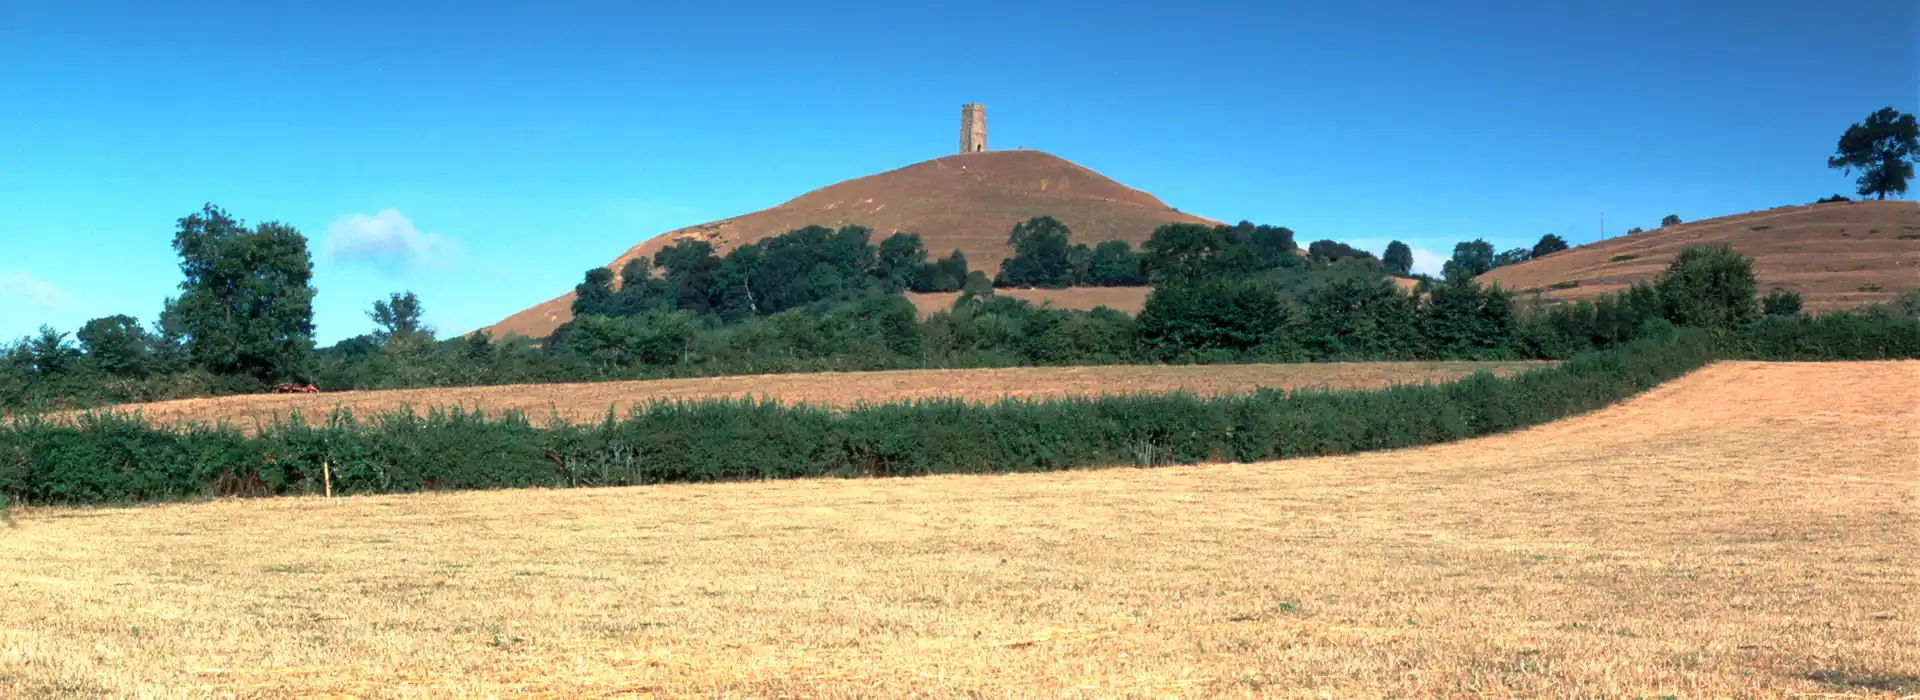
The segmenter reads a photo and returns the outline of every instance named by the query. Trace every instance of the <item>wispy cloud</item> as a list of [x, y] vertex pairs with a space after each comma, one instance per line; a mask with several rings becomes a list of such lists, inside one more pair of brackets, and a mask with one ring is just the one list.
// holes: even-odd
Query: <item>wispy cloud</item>
[[1412, 272], [1434, 276], [1440, 276], [1445, 264], [1451, 259], [1451, 255], [1437, 252], [1423, 248], [1410, 246], [1413, 260]]
[[461, 249], [456, 240], [419, 230], [410, 219], [396, 210], [389, 208], [370, 216], [356, 213], [345, 216], [330, 224], [325, 235], [324, 248], [329, 259], [343, 264], [367, 264], [391, 274], [420, 269], [444, 269], [452, 267], [460, 257]]
[[0, 299], [20, 299], [30, 306], [53, 311], [66, 311], [74, 309], [76, 305], [75, 301], [69, 294], [52, 284], [24, 273], [0, 273]]

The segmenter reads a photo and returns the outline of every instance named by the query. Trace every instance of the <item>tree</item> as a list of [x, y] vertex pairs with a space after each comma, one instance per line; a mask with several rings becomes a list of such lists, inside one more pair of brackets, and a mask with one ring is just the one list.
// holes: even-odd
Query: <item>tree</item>
[[185, 277], [174, 309], [184, 326], [187, 352], [195, 364], [219, 374], [244, 375], [267, 381], [296, 377], [305, 372], [313, 350], [312, 265], [305, 237], [292, 227], [276, 222], [262, 223], [250, 230], [223, 210], [208, 203], [202, 211], [180, 219], [173, 243]]
[[1138, 318], [1138, 330], [1141, 341], [1159, 357], [1172, 358], [1197, 351], [1222, 350], [1243, 352], [1252, 350], [1274, 339], [1286, 321], [1285, 309], [1271, 283], [1264, 280], [1242, 277], [1216, 277], [1193, 280], [1178, 280], [1160, 285], [1150, 293]]
[[1394, 240], [1389, 243], [1384, 252], [1382, 260], [1387, 273], [1400, 276], [1410, 275], [1413, 262], [1412, 251], [1408, 245], [1398, 240]]
[[1202, 278], [1208, 275], [1211, 259], [1222, 246], [1221, 233], [1216, 228], [1198, 224], [1166, 224], [1157, 228], [1143, 247], [1143, 264], [1154, 280], [1161, 282]]
[[432, 331], [424, 328], [421, 322], [423, 311], [419, 298], [411, 291], [391, 294], [388, 300], [376, 300], [368, 316], [381, 328], [373, 334], [378, 342], [391, 345], [397, 342], [406, 342], [420, 336], [431, 340]]
[[1513, 248], [1502, 252], [1495, 256], [1494, 263], [1495, 268], [1518, 264], [1530, 260], [1532, 256], [1529, 248]]
[[1126, 241], [1113, 240], [1102, 242], [1093, 248], [1090, 274], [1092, 283], [1099, 286], [1136, 286], [1146, 284], [1147, 280], [1140, 257], [1135, 254]]
[[1801, 312], [1803, 304], [1802, 296], [1798, 292], [1777, 287], [1770, 290], [1769, 294], [1761, 300], [1763, 314], [1767, 316], [1794, 316]]
[[917, 278], [923, 274], [928, 254], [919, 235], [914, 233], [898, 232], [883, 240], [877, 250], [874, 274], [881, 282], [883, 289], [890, 293], [897, 293], [909, 288]]
[[1751, 259], [1724, 245], [1687, 247], [1672, 261], [1655, 284], [1669, 321], [1677, 325], [1706, 328], [1732, 329], [1750, 323], [1759, 314], [1755, 297], [1756, 284]]
[[81, 357], [80, 352], [67, 342], [68, 334], [58, 331], [51, 326], [41, 325], [38, 334], [24, 343], [26, 362], [39, 375], [57, 375], [70, 371]]
[[571, 305], [571, 311], [575, 317], [594, 315], [610, 315], [614, 294], [612, 285], [613, 273], [610, 269], [603, 267], [588, 269], [584, 275], [583, 282], [575, 287], [575, 297]]
[[149, 370], [154, 340], [137, 319], [123, 314], [90, 320], [74, 336], [84, 351], [88, 362], [102, 371], [113, 375], [127, 377], [144, 377]]
[[1319, 240], [1310, 244], [1308, 250], [1309, 256], [1315, 263], [1330, 264], [1350, 259], [1356, 259], [1367, 261], [1371, 264], [1375, 259], [1370, 252], [1334, 240]]
[[1457, 276], [1473, 277], [1493, 269], [1495, 261], [1495, 251], [1490, 243], [1482, 239], [1457, 243], [1452, 257], [1445, 267], [1444, 276], [1451, 279]]
[[1864, 122], [1852, 125], [1842, 135], [1828, 165], [1850, 176], [1856, 170], [1861, 172], [1856, 181], [1858, 194], [1884, 200], [1888, 194], [1904, 194], [1908, 188], [1908, 181], [1913, 177], [1915, 160], [1920, 158], [1920, 124], [1913, 115], [1901, 113], [1891, 107], [1886, 107], [1868, 116]]
[[1680, 217], [1675, 214], [1669, 214], [1662, 218], [1659, 226], [1664, 227], [1675, 226], [1683, 223]]
[[915, 292], [950, 292], [960, 290], [969, 276], [968, 264], [963, 252], [954, 249], [948, 256], [922, 266], [916, 274], [909, 288]]
[[1568, 242], [1555, 234], [1550, 233], [1544, 235], [1530, 250], [1530, 258], [1540, 258], [1569, 248]]
[[1015, 251], [1014, 256], [1005, 260], [994, 282], [996, 287], [1017, 287], [1064, 288], [1073, 285], [1075, 279], [1071, 256], [1070, 231], [1064, 224], [1048, 216], [1038, 216], [1015, 225], [1011, 230], [1008, 241]]

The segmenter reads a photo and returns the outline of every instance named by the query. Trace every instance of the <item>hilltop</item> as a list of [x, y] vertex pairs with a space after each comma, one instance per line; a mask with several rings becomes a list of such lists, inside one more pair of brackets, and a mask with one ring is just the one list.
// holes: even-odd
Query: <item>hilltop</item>
[[[994, 275], [1001, 261], [1012, 253], [1005, 241], [1012, 225], [1034, 216], [1049, 215], [1068, 225], [1076, 242], [1123, 240], [1139, 246], [1160, 224], [1215, 222], [1175, 210], [1148, 193], [1129, 188], [1087, 168], [1045, 152], [1020, 150], [952, 155], [820, 188], [768, 209], [659, 234], [627, 250], [608, 264], [616, 270], [630, 258], [653, 255], [677, 240], [693, 238], [709, 241], [722, 256], [732, 248], [810, 225], [836, 227], [853, 224], [872, 228], [874, 242], [897, 231], [919, 233], [932, 257], [960, 249], [972, 268]], [[514, 314], [486, 329], [495, 335], [545, 336], [572, 317], [570, 292]]]
[[1775, 286], [1800, 292], [1809, 310], [1848, 308], [1890, 299], [1920, 284], [1920, 204], [1908, 201], [1859, 201], [1785, 207], [1681, 224], [1591, 243], [1528, 262], [1496, 269], [1478, 277], [1484, 283], [1497, 283], [1511, 290], [1540, 294], [1545, 301], [1563, 301], [1590, 298], [1653, 279], [1684, 246], [1724, 243], [1753, 258], [1761, 294]]

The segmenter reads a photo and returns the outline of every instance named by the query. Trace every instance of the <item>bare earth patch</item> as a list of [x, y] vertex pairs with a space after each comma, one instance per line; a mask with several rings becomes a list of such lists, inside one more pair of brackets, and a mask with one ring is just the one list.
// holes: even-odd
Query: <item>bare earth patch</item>
[[1484, 369], [1502, 376], [1551, 364], [1539, 362], [1365, 362], [1357, 363], [1178, 366], [1110, 366], [789, 374], [660, 380], [247, 396], [181, 400], [122, 406], [114, 410], [139, 413], [156, 424], [225, 422], [246, 429], [280, 420], [296, 409], [310, 421], [323, 419], [338, 406], [362, 418], [408, 406], [421, 411], [434, 407], [478, 408], [492, 415], [518, 409], [539, 424], [554, 416], [570, 422], [601, 420], [612, 410], [624, 417], [631, 406], [658, 400], [690, 400], [746, 397], [838, 407], [906, 399], [959, 398], [973, 401], [1183, 391], [1203, 395], [1250, 393], [1260, 387], [1279, 389], [1366, 389], [1408, 383], [1452, 381]]
[[1920, 362], [1827, 364], [1719, 363], [1610, 410], [1528, 431], [1427, 449], [1259, 464], [1027, 474], [219, 502], [110, 510], [31, 510], [0, 532], [0, 697], [377, 695], [382, 697], [871, 696], [1709, 696], [1920, 692], [1919, 591]]

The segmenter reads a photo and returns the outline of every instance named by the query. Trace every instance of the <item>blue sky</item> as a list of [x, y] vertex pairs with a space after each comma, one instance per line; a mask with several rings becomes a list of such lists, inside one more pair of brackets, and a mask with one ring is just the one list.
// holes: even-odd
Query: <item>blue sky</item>
[[974, 3], [657, 3], [173, 3], [0, 0], [0, 339], [122, 312], [151, 321], [180, 280], [170, 242], [174, 221], [210, 201], [249, 221], [284, 220], [314, 239], [317, 335], [328, 343], [371, 329], [364, 310], [389, 291], [416, 290], [442, 333], [465, 332], [570, 288], [584, 270], [661, 231], [771, 206], [813, 188], [947, 154], [954, 148], [959, 104], [987, 103], [990, 146], [1047, 150], [1206, 217], [1292, 226], [1304, 241], [1330, 237], [1377, 250], [1396, 237], [1438, 256], [1459, 240], [1484, 237], [1505, 249], [1554, 231], [1579, 244], [1633, 226], [1652, 226], [1667, 212], [1691, 220], [1851, 193], [1850, 179], [1823, 167], [1842, 129], [1880, 107], [1920, 108], [1920, 14], [1912, 0], [1661, 2]]

